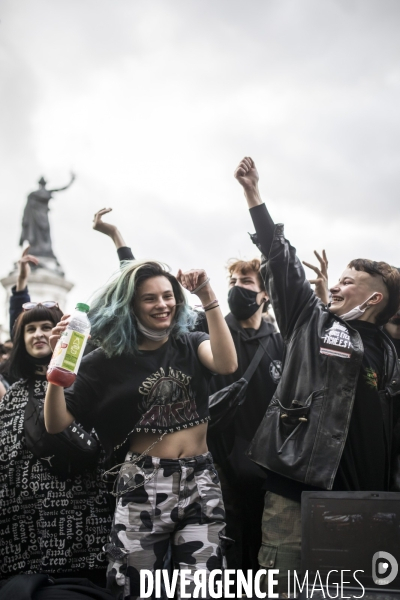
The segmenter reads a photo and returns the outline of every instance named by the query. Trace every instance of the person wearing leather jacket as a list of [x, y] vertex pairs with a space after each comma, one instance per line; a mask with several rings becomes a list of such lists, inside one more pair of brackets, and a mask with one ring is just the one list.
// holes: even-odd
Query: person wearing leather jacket
[[332, 301], [328, 308], [317, 298], [306, 278], [303, 267], [294, 249], [284, 237], [283, 224], [275, 226], [258, 192], [258, 174], [252, 158], [244, 158], [236, 170], [235, 176], [243, 188], [256, 231], [253, 241], [265, 256], [261, 269], [286, 350], [282, 377], [261, 424], [248, 450], [248, 455], [257, 463], [270, 471], [263, 515], [263, 540], [258, 560], [264, 568], [280, 568], [278, 591], [285, 591], [286, 569], [300, 571], [300, 498], [302, 490], [315, 489], [362, 491], [400, 490], [399, 455], [400, 371], [393, 343], [381, 328], [398, 309], [400, 300], [400, 277], [397, 270], [386, 263], [360, 259], [351, 262], [336, 285], [331, 288]]

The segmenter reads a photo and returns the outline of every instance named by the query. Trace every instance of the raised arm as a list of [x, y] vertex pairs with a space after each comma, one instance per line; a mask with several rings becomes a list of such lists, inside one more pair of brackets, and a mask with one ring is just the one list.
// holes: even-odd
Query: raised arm
[[95, 213], [93, 221], [93, 229], [111, 238], [117, 250], [118, 256], [120, 261], [129, 260], [134, 260], [133, 254], [130, 248], [126, 246], [124, 239], [118, 228], [114, 225], [103, 221], [103, 216], [112, 211], [112, 208], [104, 208]]
[[250, 212], [256, 231], [256, 235], [252, 237], [253, 241], [261, 251], [264, 257], [261, 270], [270, 298], [281, 334], [286, 341], [291, 336], [301, 314], [306, 319], [307, 309], [312, 310], [317, 300], [306, 278], [303, 266], [297, 256], [296, 251], [284, 237], [283, 228], [281, 224], [275, 226], [260, 195], [258, 188], [258, 174], [254, 161], [247, 156], [241, 162], [235, 172], [235, 176], [243, 188]]
[[[49, 382], [47, 389], [44, 407], [44, 418], [47, 431], [52, 434], [55, 434], [60, 432], [67, 428], [74, 420], [74, 416], [67, 410], [64, 393], [64, 389]], [[64, 315], [62, 319], [52, 331], [52, 334], [50, 338], [50, 343], [53, 350], [61, 334], [66, 328], [69, 315]]]
[[228, 327], [220, 309], [214, 292], [211, 287], [209, 280], [205, 271], [201, 269], [196, 269], [183, 273], [180, 269], [176, 277], [184, 288], [198, 296], [205, 311], [210, 339], [201, 343], [198, 349], [199, 360], [211, 371], [220, 374], [227, 374], [235, 372], [238, 366], [236, 352], [233, 340]]
[[18, 269], [16, 286], [12, 287], [12, 293], [10, 297], [10, 308], [9, 312], [10, 318], [10, 336], [12, 336], [13, 327], [16, 320], [23, 309], [23, 304], [30, 301], [30, 296], [28, 291], [27, 284], [31, 271], [30, 264], [38, 265], [39, 261], [37, 257], [29, 254], [29, 245], [23, 252], [21, 257], [18, 262]]

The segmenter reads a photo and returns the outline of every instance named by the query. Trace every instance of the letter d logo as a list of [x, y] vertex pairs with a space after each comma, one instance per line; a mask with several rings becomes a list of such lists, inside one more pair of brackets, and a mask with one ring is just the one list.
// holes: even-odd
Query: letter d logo
[[[374, 554], [372, 560], [372, 577], [375, 584], [380, 586], [387, 585], [394, 581], [398, 573], [398, 563], [392, 554], [383, 551], [379, 551]], [[389, 564], [391, 568], [390, 572], [387, 576], [381, 577], [387, 573], [388, 574]]]

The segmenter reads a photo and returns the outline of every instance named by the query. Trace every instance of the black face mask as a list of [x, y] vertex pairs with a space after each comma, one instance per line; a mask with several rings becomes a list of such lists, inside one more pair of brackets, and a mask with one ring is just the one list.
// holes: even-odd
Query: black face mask
[[249, 319], [260, 307], [256, 300], [258, 292], [257, 292], [235, 285], [229, 290], [228, 297], [228, 303], [231, 312], [237, 320], [242, 321]]

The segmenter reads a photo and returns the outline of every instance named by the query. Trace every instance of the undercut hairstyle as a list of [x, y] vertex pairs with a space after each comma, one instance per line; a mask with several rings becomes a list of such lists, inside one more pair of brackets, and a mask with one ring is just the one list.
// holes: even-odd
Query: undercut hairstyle
[[[260, 269], [261, 265], [260, 259], [256, 258], [249, 261], [242, 260], [233, 258], [229, 261], [227, 267], [229, 277], [233, 277], [232, 276], [234, 272], [238, 272], [245, 275], [252, 271], [257, 273], [257, 280], [261, 291], [267, 292], [264, 281], [261, 275]], [[266, 312], [270, 303], [270, 300], [267, 300], [263, 306], [263, 312]]]
[[376, 324], [381, 326], [387, 323], [391, 317], [393, 317], [400, 307], [400, 274], [397, 268], [391, 266], [387, 263], [382, 261], [378, 262], [367, 259], [355, 259], [349, 263], [348, 268], [352, 268], [358, 271], [363, 271], [374, 277], [378, 277], [380, 276], [388, 291], [388, 300], [381, 312], [379, 312], [376, 318]]
[[101, 346], [108, 357], [118, 356], [124, 353], [135, 355], [139, 355], [138, 342], [141, 335], [138, 330], [133, 308], [138, 291], [145, 280], [150, 278], [162, 276], [170, 281], [176, 302], [176, 308], [170, 336], [177, 337], [186, 333], [194, 328], [198, 315], [188, 304], [183, 289], [176, 278], [171, 274], [167, 265], [157, 261], [127, 261], [116, 276], [97, 293], [92, 302], [89, 318], [92, 326], [91, 333], [93, 344]]
[[[1, 372], [9, 376], [14, 379], [29, 379], [33, 377], [38, 366], [34, 364], [34, 359], [30, 356], [26, 350], [24, 338], [25, 326], [33, 322], [48, 321], [52, 322], [54, 327], [61, 319], [64, 313], [57, 307], [49, 308], [39, 304], [31, 310], [21, 312], [15, 322], [12, 334], [13, 346], [8, 359], [1, 367]], [[49, 355], [49, 361], [52, 354], [50, 350]]]

